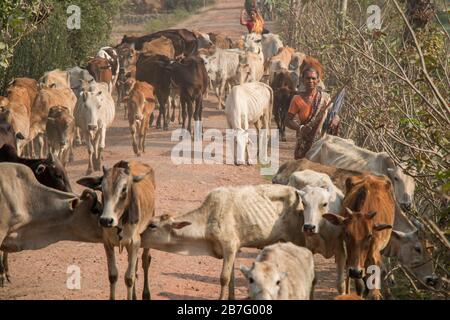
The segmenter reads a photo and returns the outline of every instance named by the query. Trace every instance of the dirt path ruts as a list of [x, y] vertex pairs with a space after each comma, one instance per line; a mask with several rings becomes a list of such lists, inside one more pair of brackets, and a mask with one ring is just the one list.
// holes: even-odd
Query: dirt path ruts
[[[261, 175], [257, 166], [209, 165], [175, 165], [170, 160], [171, 149], [178, 142], [171, 142], [171, 131], [165, 132], [152, 128], [147, 141], [147, 152], [142, 158], [136, 158], [132, 152], [130, 135], [127, 122], [123, 120], [123, 110], [118, 110], [114, 124], [107, 132], [105, 163], [110, 166], [122, 159], [134, 159], [148, 163], [155, 168], [157, 191], [157, 214], [171, 213], [179, 214], [197, 207], [212, 189], [220, 186], [271, 183]], [[61, 242], [38, 251], [27, 251], [10, 255], [10, 266], [13, 282], [0, 289], [0, 299], [108, 299], [109, 287], [105, 255], [102, 244], [93, 244], [69, 242]], [[151, 292], [153, 299], [217, 299], [219, 292], [219, 275], [223, 261], [208, 257], [188, 257], [152, 250], [152, 261], [150, 269]], [[216, 6], [175, 26], [209, 32], [223, 32], [235, 39], [245, 32], [245, 28], [239, 25], [239, 15], [243, 0], [217, 0]], [[326, 260], [316, 255], [316, 267], [318, 282], [315, 295], [316, 299], [330, 299], [336, 294], [334, 260]], [[215, 128], [223, 131], [226, 127], [224, 113], [216, 110], [217, 100], [211, 96], [204, 103], [204, 129]], [[236, 292], [238, 300], [247, 296], [246, 284], [239, 270], [241, 264], [250, 265], [257, 255], [257, 250], [245, 249], [239, 254], [236, 264]], [[75, 181], [84, 176], [87, 166], [87, 153], [85, 147], [78, 147], [75, 152], [75, 162], [69, 165], [68, 172], [76, 192], [81, 192], [82, 188], [75, 185]], [[70, 290], [66, 288], [67, 268], [71, 265], [78, 265], [81, 271], [81, 290]], [[117, 287], [117, 299], [125, 299], [126, 293], [123, 277], [126, 268], [126, 253], [119, 254], [116, 250], [119, 272], [119, 279]], [[294, 136], [289, 131], [288, 142], [280, 144], [280, 162], [291, 159], [294, 142]], [[142, 289], [142, 272], [140, 269], [137, 284], [138, 298]], [[172, 124], [171, 129], [178, 128], [178, 124]]]

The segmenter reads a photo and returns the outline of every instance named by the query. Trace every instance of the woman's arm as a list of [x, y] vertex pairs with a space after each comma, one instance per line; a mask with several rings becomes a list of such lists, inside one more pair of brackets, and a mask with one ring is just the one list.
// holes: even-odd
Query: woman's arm
[[246, 11], [244, 8], [241, 13], [240, 20], [240, 24], [242, 25], [246, 25], [246, 21], [244, 17], [244, 16], [246, 12]]

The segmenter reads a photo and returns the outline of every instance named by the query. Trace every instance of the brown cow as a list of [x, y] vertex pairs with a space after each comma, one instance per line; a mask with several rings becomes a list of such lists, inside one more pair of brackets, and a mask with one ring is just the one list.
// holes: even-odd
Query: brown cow
[[[343, 202], [343, 211], [341, 215], [331, 214], [325, 214], [322, 216], [333, 224], [342, 226], [344, 236], [344, 240], [347, 252], [347, 262], [348, 272], [346, 293], [349, 293], [349, 278], [354, 278], [357, 284], [356, 287], [358, 295], [362, 294], [363, 285], [361, 281], [363, 277], [367, 278], [366, 269], [370, 266], [377, 266], [381, 272], [381, 252], [387, 245], [390, 239], [392, 227], [394, 223], [395, 211], [395, 200], [393, 194], [393, 188], [390, 179], [385, 176], [377, 176], [367, 173], [357, 176], [346, 179], [346, 186], [347, 192]], [[381, 299], [382, 297], [379, 286], [374, 288], [369, 288], [369, 297], [376, 299]]]
[[127, 106], [128, 104], [128, 119], [133, 141], [133, 149], [136, 155], [140, 157], [141, 153], [145, 153], [145, 141], [149, 124], [150, 117], [155, 109], [154, 87], [145, 82], [136, 81], [128, 97]]
[[103, 82], [107, 84], [109, 93], [111, 93], [113, 89], [113, 75], [111, 65], [107, 58], [95, 57], [88, 62], [87, 69], [89, 73], [93, 76], [96, 82]]
[[48, 140], [49, 152], [54, 155], [54, 157], [59, 159], [64, 167], [69, 162], [69, 158], [74, 156], [72, 148], [75, 130], [75, 120], [73, 116], [66, 107], [57, 106], [51, 108], [48, 115], [46, 127], [46, 133]]
[[160, 37], [155, 39], [149, 42], [144, 43], [143, 45], [142, 52], [148, 55], [162, 55], [167, 57], [170, 59], [174, 59], [175, 57], [175, 49], [171, 40], [163, 36]]
[[[84, 186], [102, 191], [103, 199], [103, 210], [99, 220], [100, 224], [103, 228], [103, 236], [108, 265], [108, 271], [110, 283], [110, 299], [115, 299], [115, 290], [118, 274], [114, 253], [114, 247], [119, 246], [120, 252], [125, 246], [128, 253], [128, 266], [125, 276], [125, 281], [127, 288], [127, 298], [131, 299], [135, 296], [134, 291], [136, 276], [137, 255], [141, 244], [141, 233], [145, 230], [155, 213], [155, 176], [153, 168], [149, 165], [133, 161], [120, 161], [110, 169], [103, 168], [104, 176], [84, 178], [76, 182]], [[150, 299], [150, 295], [148, 279], [148, 271], [151, 260], [149, 249], [144, 249], [142, 257], [144, 273], [144, 286], [143, 299]]]
[[231, 49], [233, 44], [232, 40], [227, 36], [225, 34], [219, 33], [210, 32], [208, 34], [212, 42], [217, 48], [226, 49]]
[[173, 45], [175, 49], [175, 56], [182, 56], [180, 55], [189, 56], [195, 54], [199, 46], [197, 37], [194, 32], [190, 31], [186, 29], [171, 29], [159, 31], [148, 35], [138, 37], [128, 36], [124, 36], [120, 44], [128, 43], [126, 44], [134, 44], [134, 50], [142, 50], [144, 43], [151, 41], [162, 36], [164, 36], [172, 41]]
[[51, 71], [45, 72], [43, 76], [39, 79], [38, 84], [38, 85], [40, 89], [45, 88], [70, 88], [70, 76], [69, 72], [58, 69], [56, 69]]

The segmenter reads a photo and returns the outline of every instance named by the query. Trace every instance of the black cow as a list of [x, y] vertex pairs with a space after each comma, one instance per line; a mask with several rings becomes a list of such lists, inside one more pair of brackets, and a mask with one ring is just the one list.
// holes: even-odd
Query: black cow
[[281, 141], [286, 141], [285, 126], [285, 122], [288, 110], [292, 99], [296, 93], [295, 86], [290, 76], [289, 72], [284, 71], [276, 74], [272, 82], [271, 86], [274, 92], [274, 96], [273, 113], [281, 137]]
[[4, 144], [0, 149], [0, 162], [8, 162], [19, 163], [28, 166], [33, 172], [39, 182], [44, 185], [52, 188], [66, 192], [73, 192], [66, 172], [61, 163], [50, 154], [47, 159], [26, 159], [18, 156], [15, 147], [9, 144]]
[[[191, 133], [191, 128], [192, 114], [194, 117], [194, 121], [202, 121], [202, 116], [203, 96], [207, 90], [208, 84], [208, 76], [203, 59], [197, 56], [193, 56], [184, 59], [180, 62], [173, 62], [168, 68], [171, 72], [171, 78], [174, 83], [179, 89], [182, 108], [182, 116], [183, 120], [182, 129], [186, 128], [186, 116], [189, 116], [189, 120], [187, 126], [187, 130]], [[193, 105], [195, 102], [195, 112], [193, 112]]]

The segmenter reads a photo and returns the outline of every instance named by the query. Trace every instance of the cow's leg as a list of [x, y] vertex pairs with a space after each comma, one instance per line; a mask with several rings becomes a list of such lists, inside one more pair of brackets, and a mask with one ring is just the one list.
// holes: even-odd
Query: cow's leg
[[[374, 250], [376, 251], [372, 253], [372, 255], [369, 254], [368, 260], [366, 264], [366, 268], [369, 266], [373, 265], [378, 266], [379, 270], [381, 270], [381, 265], [382, 261], [381, 260], [380, 251], [378, 250]], [[369, 289], [368, 299], [378, 300], [382, 300], [382, 295], [380, 290], [381, 289], [376, 287], [372, 289]], [[378, 281], [378, 284], [381, 284], [381, 281]]]
[[187, 104], [184, 96], [185, 95], [181, 96], [181, 100], [182, 114], [182, 128], [185, 129], [186, 127], [187, 109]]
[[3, 261], [4, 254], [7, 254], [2, 251], [0, 251], [0, 288], [2, 288], [4, 287], [5, 279], [5, 267]]
[[88, 154], [88, 168], [86, 174], [86, 175], [90, 175], [93, 171], [94, 163], [94, 147], [93, 140], [89, 132], [86, 132], [84, 135], [87, 146]]
[[45, 157], [45, 153], [44, 138], [42, 134], [38, 134], [37, 139], [38, 148], [37, 153], [37, 157], [39, 158], [43, 158]]
[[144, 274], [144, 284], [142, 298], [144, 300], [150, 300], [151, 296], [149, 286], [149, 281], [148, 277], [149, 273], [149, 269], [151, 262], [151, 260], [150, 249], [146, 248], [143, 249], [142, 260], [142, 266]]
[[140, 156], [140, 154], [136, 137], [136, 121], [133, 121], [132, 125], [131, 123], [130, 126], [130, 130], [132, 137], [132, 145], [134, 153], [138, 156]]
[[97, 155], [95, 163], [95, 170], [99, 171], [100, 169], [101, 171], [101, 164], [103, 157], [103, 151], [105, 147], [106, 133], [106, 126], [105, 126], [101, 128], [98, 134], [96, 145]]
[[3, 261], [5, 276], [8, 283], [11, 283], [10, 278], [9, 269], [8, 256], [8, 252], [4, 252], [3, 255]]
[[141, 124], [140, 137], [140, 148], [143, 154], [144, 152], [145, 154], [145, 145], [148, 129], [148, 121], [149, 115], [147, 115]]
[[136, 239], [133, 239], [132, 243], [126, 247], [128, 254], [128, 266], [127, 270], [125, 274], [125, 282], [127, 289], [127, 299], [132, 301], [133, 297], [133, 290], [135, 285], [136, 275], [136, 270], [138, 254], [140, 247], [140, 238]]
[[223, 98], [225, 94], [226, 80], [224, 79], [222, 79], [219, 86], [218, 99], [219, 99], [218, 110], [223, 110], [225, 107], [225, 105], [223, 101]]
[[104, 245], [107, 261], [108, 270], [108, 274], [110, 285], [110, 300], [115, 300], [115, 293], [116, 285], [118, 277], [118, 270], [117, 270], [115, 257], [114, 246], [110, 244], [104, 244]]
[[199, 94], [195, 101], [194, 123], [194, 139], [198, 140], [202, 140], [202, 131], [204, 130], [200, 130], [201, 125], [202, 105], [202, 100], [203, 98], [201, 94]]
[[345, 269], [346, 265], [346, 253], [343, 241], [338, 241], [337, 247], [336, 250], [335, 255], [337, 274], [337, 290], [339, 294], [344, 294], [345, 288], [345, 281], [346, 273]]
[[166, 106], [168, 98], [168, 95], [166, 95], [163, 99], [163, 101], [160, 108], [163, 118], [163, 130], [168, 130], [169, 128], [169, 122], [168, 124], [169, 118], [167, 117], [166, 110]]
[[75, 146], [79, 146], [83, 144], [82, 143], [80, 129], [77, 125], [75, 128]]
[[193, 108], [193, 102], [191, 97], [189, 97], [186, 101], [187, 107], [188, 119], [187, 130], [188, 130], [191, 135], [192, 133], [192, 126]]
[[161, 129], [161, 124], [162, 112], [161, 103], [163, 99], [161, 94], [158, 91], [157, 93], [157, 100], [159, 107], [159, 112], [156, 124], [156, 128], [159, 129]]
[[226, 294], [226, 289], [228, 288], [229, 295], [229, 299], [231, 300], [235, 299], [234, 288], [234, 280], [234, 275], [232, 277], [232, 273], [234, 274], [234, 263], [237, 252], [239, 248], [238, 244], [232, 243], [228, 243], [223, 245], [223, 266], [220, 278], [221, 290], [219, 299], [224, 301]]

